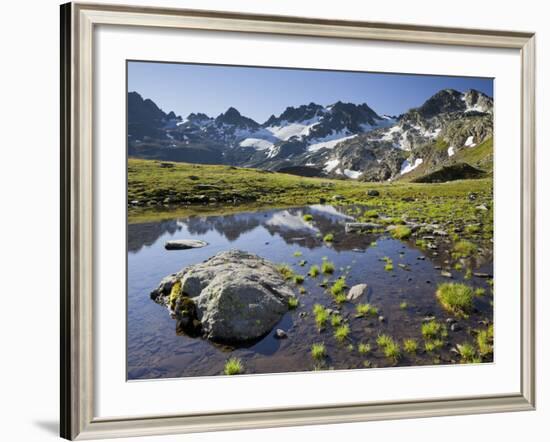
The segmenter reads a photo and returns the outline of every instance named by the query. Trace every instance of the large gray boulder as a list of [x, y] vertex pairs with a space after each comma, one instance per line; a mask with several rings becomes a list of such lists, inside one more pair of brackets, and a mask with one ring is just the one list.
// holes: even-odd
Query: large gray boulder
[[[237, 250], [221, 252], [202, 263], [188, 267], [163, 279], [157, 288], [151, 293], [151, 297], [157, 302], [170, 308], [180, 323], [189, 324], [195, 332], [199, 326], [203, 336], [212, 340], [226, 342], [234, 342], [254, 340], [270, 332], [288, 309], [288, 299], [294, 295], [292, 290], [272, 263], [256, 255]], [[181, 319], [190, 314], [194, 315], [186, 321]]]

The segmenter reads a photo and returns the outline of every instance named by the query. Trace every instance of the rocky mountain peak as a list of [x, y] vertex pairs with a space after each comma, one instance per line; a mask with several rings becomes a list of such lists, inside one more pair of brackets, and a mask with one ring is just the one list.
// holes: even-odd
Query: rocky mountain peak
[[249, 128], [255, 128], [259, 127], [259, 124], [253, 120], [242, 115], [238, 110], [233, 107], [229, 107], [226, 112], [219, 115], [215, 120], [217, 124], [223, 124]]

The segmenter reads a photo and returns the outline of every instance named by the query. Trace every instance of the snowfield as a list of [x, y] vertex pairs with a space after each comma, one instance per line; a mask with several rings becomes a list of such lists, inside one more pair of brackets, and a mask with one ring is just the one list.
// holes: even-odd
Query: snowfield
[[347, 140], [351, 139], [357, 136], [357, 134], [349, 135], [349, 131], [346, 129], [338, 132], [334, 132], [321, 139], [314, 139], [312, 143], [307, 148], [308, 152], [314, 152], [319, 150], [323, 148], [331, 149], [341, 142]]
[[475, 147], [476, 145], [473, 141], [474, 136], [469, 136], [466, 141], [465, 140], [464, 146], [469, 147]]
[[405, 160], [402, 164], [401, 167], [400, 174], [403, 175], [410, 172], [415, 169], [423, 163], [423, 159], [422, 158], [418, 158], [414, 161], [413, 165], [409, 160]]
[[358, 179], [362, 174], [362, 172], [360, 171], [356, 171], [348, 169], [344, 169], [344, 175], [352, 179]]
[[242, 141], [238, 144], [242, 147], [252, 147], [256, 149], [257, 150], [264, 150], [269, 149], [273, 147], [274, 143], [264, 139], [254, 138], [247, 138]]

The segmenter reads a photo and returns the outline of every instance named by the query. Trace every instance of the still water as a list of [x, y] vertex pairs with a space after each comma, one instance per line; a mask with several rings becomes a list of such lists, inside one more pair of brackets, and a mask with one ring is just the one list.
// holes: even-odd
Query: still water
[[[414, 242], [401, 242], [384, 235], [345, 234], [345, 223], [355, 220], [342, 208], [326, 205], [309, 206], [216, 216], [199, 216], [128, 225], [128, 325], [127, 345], [128, 379], [144, 379], [218, 375], [222, 373], [225, 360], [234, 355], [243, 361], [247, 373], [269, 373], [314, 370], [314, 362], [309, 354], [312, 343], [325, 342], [328, 356], [323, 368], [332, 369], [364, 368], [366, 359], [371, 366], [381, 367], [394, 365], [376, 347], [376, 337], [385, 332], [401, 342], [405, 338], [416, 338], [422, 348], [421, 322], [427, 316], [434, 316], [443, 322], [448, 316], [435, 300], [435, 288], [439, 282], [449, 282], [434, 267], [445, 266], [446, 250], [438, 250], [437, 257], [414, 246]], [[334, 339], [330, 325], [322, 333], [317, 330], [311, 310], [315, 302], [336, 309], [331, 296], [320, 284], [324, 276], [304, 279], [305, 294], [295, 293], [300, 302], [298, 309], [289, 311], [276, 327], [288, 332], [288, 339], [277, 340], [271, 332], [261, 340], [246, 347], [231, 348], [176, 333], [176, 321], [170, 317], [168, 310], [150, 299], [149, 294], [165, 276], [205, 260], [219, 252], [233, 248], [248, 251], [276, 263], [288, 263], [296, 273], [306, 275], [310, 265], [321, 264], [323, 256], [335, 264], [336, 270], [330, 277], [331, 282], [343, 274], [349, 287], [361, 283], [368, 283], [368, 292], [359, 300], [344, 304], [341, 309], [342, 316], [348, 319], [351, 330], [350, 339], [343, 345]], [[435, 353], [420, 351], [415, 356], [405, 355], [397, 365], [421, 365], [457, 362], [452, 349], [456, 344], [474, 340], [468, 330], [479, 327], [480, 321], [492, 322], [493, 311], [490, 296], [475, 298], [475, 312], [466, 320], [460, 320], [458, 330], [449, 334], [447, 345]], [[200, 239], [208, 242], [208, 246], [198, 249], [174, 251], [166, 251], [163, 244], [170, 239]], [[378, 317], [356, 318], [354, 308], [359, 303], [370, 303], [378, 308], [382, 321]], [[472, 264], [474, 271], [492, 272], [492, 256]], [[369, 343], [373, 349], [368, 355], [358, 354], [358, 343]], [[471, 286], [489, 289], [484, 279], [474, 278], [468, 282]], [[390, 257], [394, 264], [394, 271], [385, 271], [382, 257]], [[321, 239], [328, 233], [333, 233], [334, 241], [329, 245]], [[451, 270], [454, 280], [463, 280], [463, 273]], [[304, 214], [312, 214], [314, 222], [303, 221]], [[305, 267], [299, 266], [300, 261], [306, 261]], [[354, 213], [366, 209], [356, 207]]]

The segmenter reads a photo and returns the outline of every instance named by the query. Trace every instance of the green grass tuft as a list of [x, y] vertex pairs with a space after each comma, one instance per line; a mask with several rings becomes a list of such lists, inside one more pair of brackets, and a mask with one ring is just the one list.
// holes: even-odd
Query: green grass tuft
[[350, 332], [350, 329], [348, 324], [344, 324], [339, 326], [334, 330], [334, 337], [335, 337], [337, 341], [342, 342], [346, 340]]
[[295, 309], [298, 307], [299, 303], [298, 299], [295, 297], [290, 297], [288, 300], [288, 306], [290, 310]]
[[323, 238], [323, 241], [328, 242], [332, 242], [334, 239], [334, 235], [331, 233], [326, 234]]
[[319, 275], [320, 271], [319, 266], [317, 265], [312, 265], [310, 268], [309, 273], [308, 271], [309, 276], [313, 277], [317, 277]]
[[305, 278], [304, 277], [303, 275], [296, 274], [293, 279], [295, 284], [301, 284], [303, 283]]
[[303, 216], [303, 220], [307, 222], [309, 222], [313, 220], [313, 216], [310, 214], [304, 214]]
[[339, 277], [334, 283], [331, 287], [330, 290], [331, 294], [335, 297], [344, 293], [346, 286], [346, 282], [344, 277]]
[[326, 348], [324, 344], [325, 343], [313, 343], [311, 347], [311, 355], [314, 360], [321, 360], [326, 357]]
[[329, 261], [324, 260], [321, 265], [321, 269], [322, 273], [326, 274], [330, 274], [334, 273], [335, 268], [334, 264]]
[[378, 309], [370, 304], [366, 303], [368, 304], [358, 304], [356, 307], [356, 316], [359, 317], [365, 317], [370, 315], [375, 316], [378, 314]]
[[362, 354], [367, 354], [371, 351], [371, 347], [370, 344], [366, 343], [359, 343], [357, 348], [359, 353]]
[[459, 317], [467, 317], [473, 306], [473, 299], [474, 293], [471, 287], [461, 283], [443, 283], [438, 286], [436, 293], [437, 298], [443, 307], [448, 311]]
[[411, 236], [412, 232], [410, 228], [402, 225], [397, 225], [391, 232], [392, 238], [401, 240], [403, 239], [407, 239]]
[[464, 240], [462, 240], [455, 243], [453, 249], [453, 254], [452, 252], [453, 257], [458, 258], [462, 257], [465, 258], [472, 256], [477, 252], [477, 247], [474, 243]]
[[244, 367], [240, 359], [235, 357], [231, 357], [230, 359], [226, 361], [224, 368], [224, 374], [227, 375], [237, 375], [243, 373], [244, 369]]
[[405, 339], [403, 342], [403, 346], [404, 350], [408, 353], [416, 353], [418, 348], [418, 344], [416, 340], [411, 338], [409, 339]]

